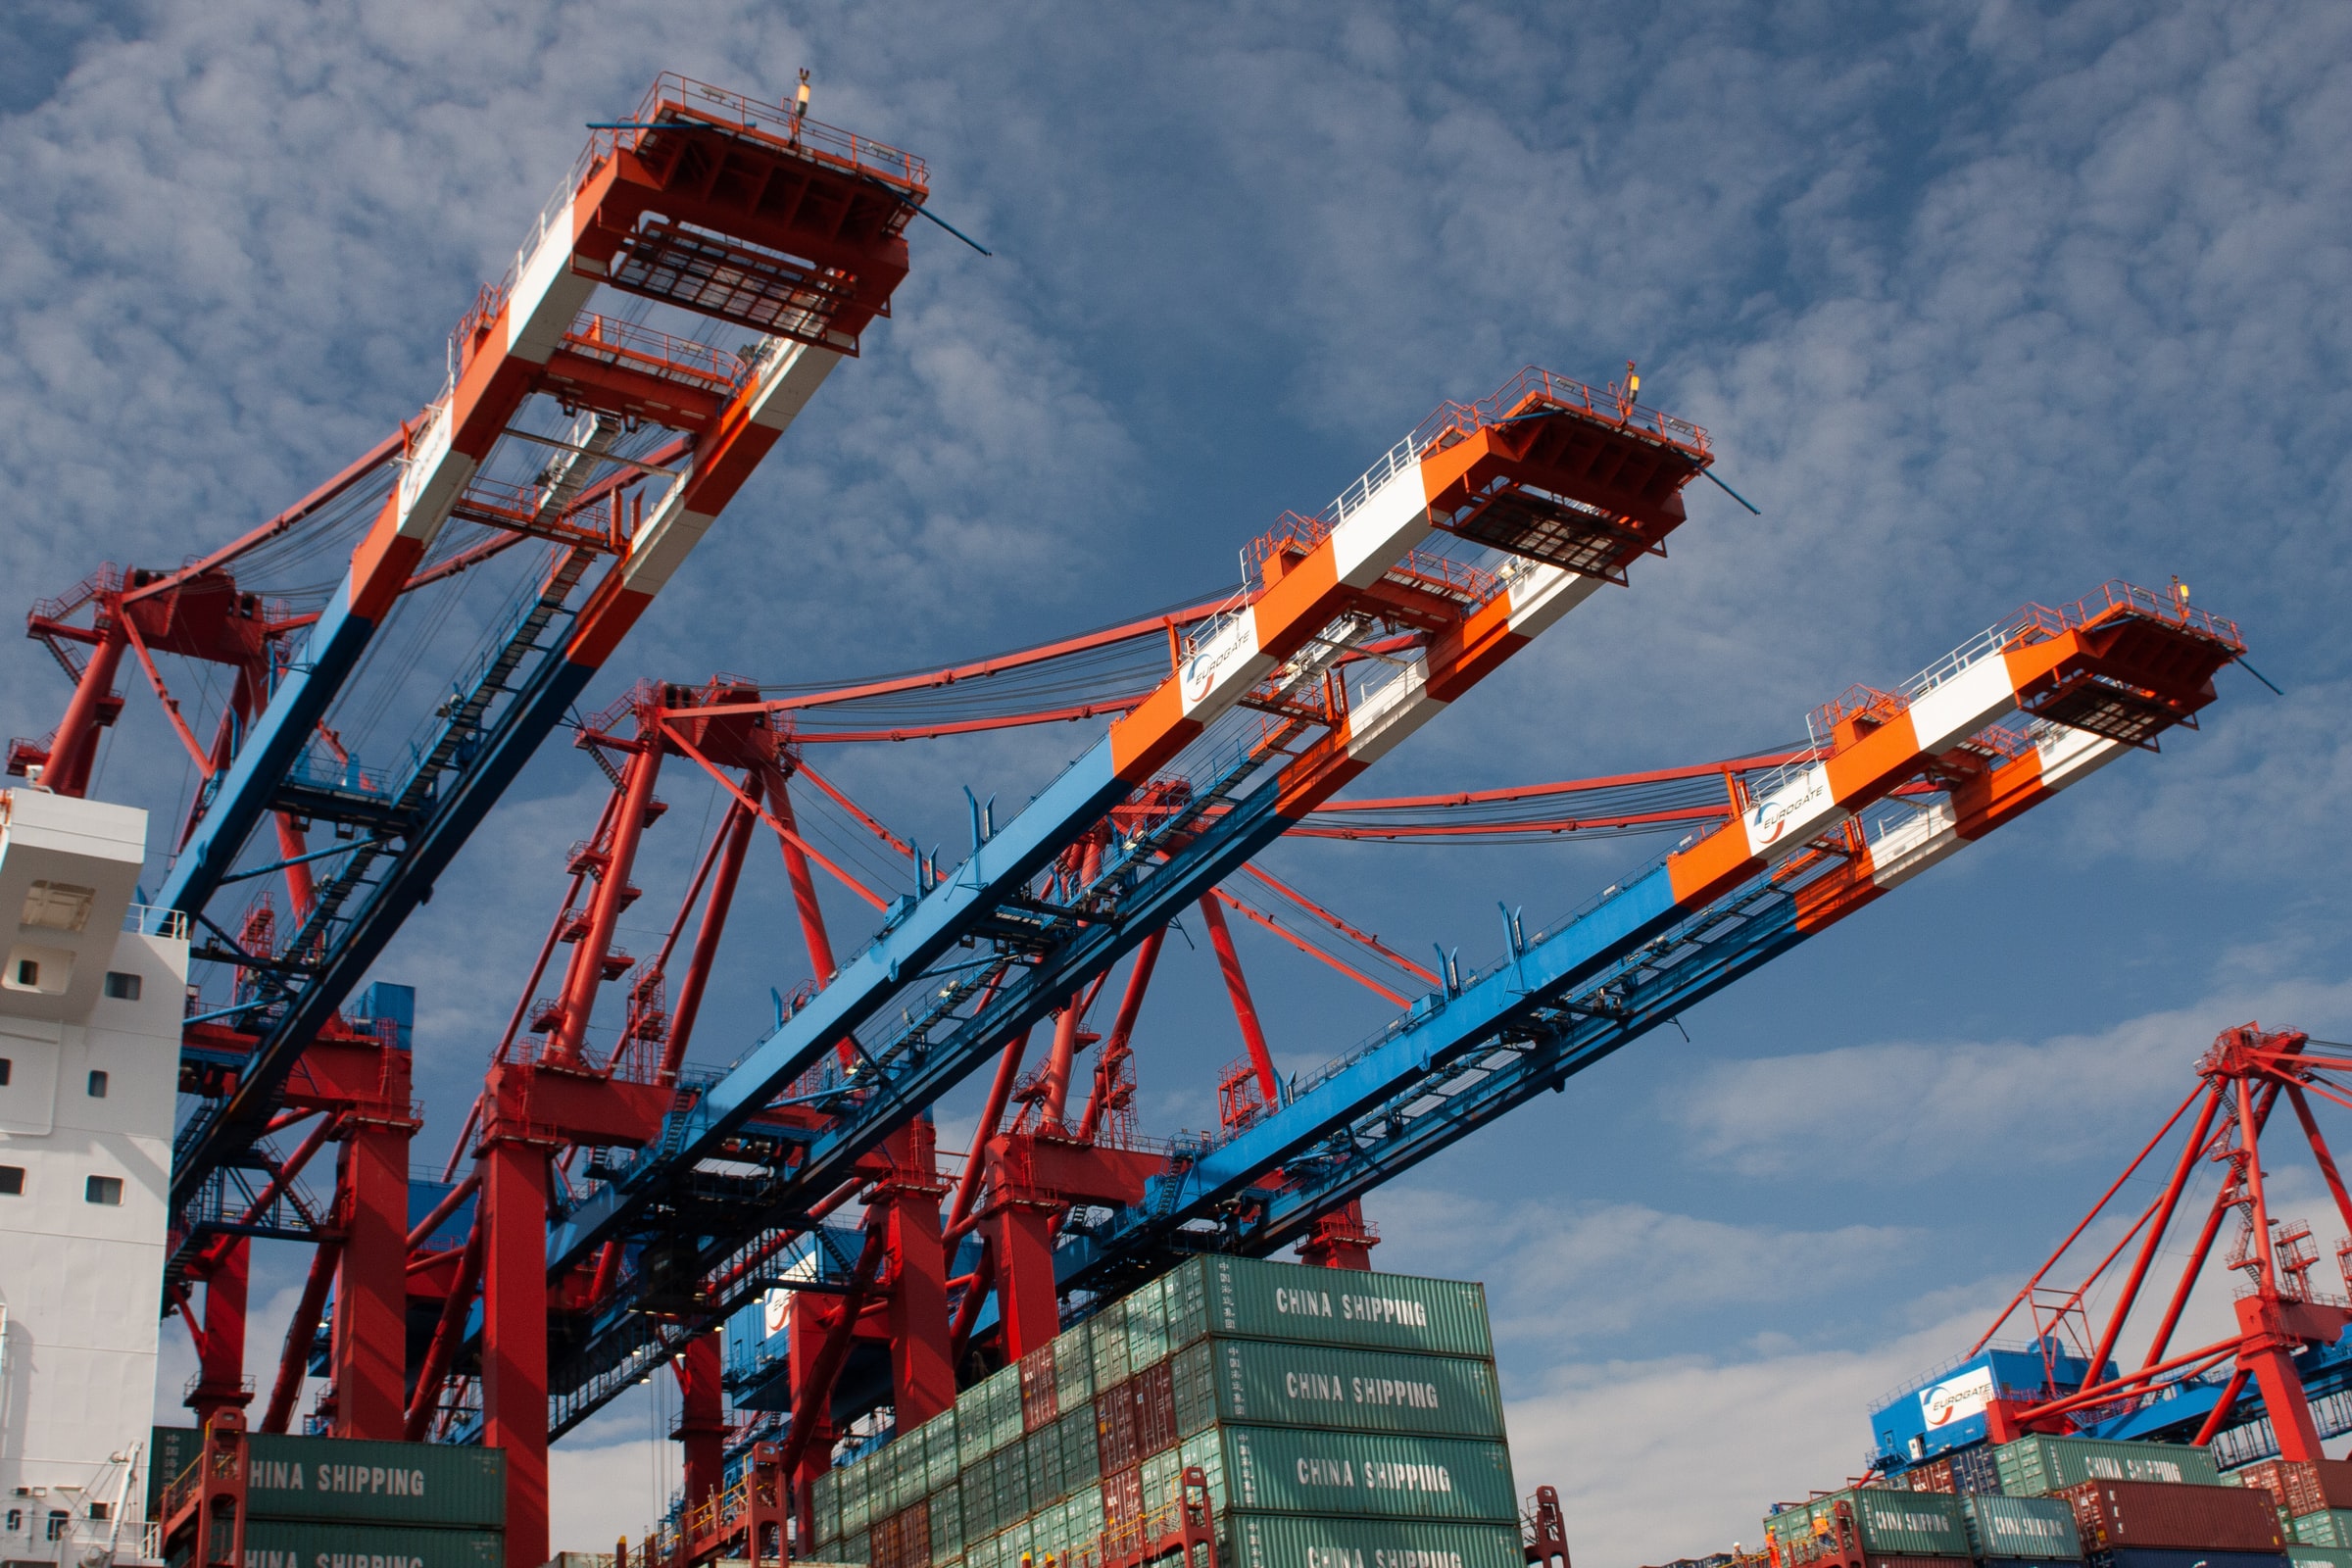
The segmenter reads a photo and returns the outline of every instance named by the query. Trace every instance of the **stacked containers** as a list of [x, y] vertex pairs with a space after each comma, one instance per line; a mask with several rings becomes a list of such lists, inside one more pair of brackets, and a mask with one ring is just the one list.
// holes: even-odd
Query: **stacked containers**
[[2156, 1482], [2213, 1488], [2222, 1482], [2209, 1450], [2192, 1446], [2032, 1435], [1998, 1446], [1993, 1450], [2002, 1492], [2011, 1495], [2045, 1495], [2091, 1481]]
[[2290, 1521], [2289, 1536], [2294, 1543], [2313, 1547], [2352, 1549], [2352, 1461], [2323, 1459], [2309, 1462], [2275, 1460], [2245, 1467], [2229, 1478], [2245, 1487], [2263, 1490], [2272, 1497], [2281, 1520]]
[[[1206, 1478], [1224, 1550], [1258, 1568], [1309, 1551], [1446, 1553], [1463, 1568], [1515, 1568], [1522, 1558], [1483, 1291], [1476, 1285], [1202, 1256], [1154, 1281], [971, 1389], [949, 1413], [817, 1483], [815, 1559], [870, 1562], [874, 1568], [1020, 1568], [1021, 1556], [1086, 1559], [1105, 1531], [1137, 1531], [1175, 1502], [1184, 1470], [1198, 1467]], [[959, 1469], [951, 1486], [926, 1462], [927, 1496], [889, 1488], [892, 1450], [918, 1443], [937, 1452], [950, 1428]]]
[[[495, 1448], [251, 1434], [248, 1443], [247, 1568], [274, 1568], [336, 1558], [398, 1564], [403, 1568], [502, 1568], [504, 1553], [505, 1454]], [[150, 1517], [159, 1508], [163, 1491], [196, 1456], [193, 1429], [157, 1428], [150, 1483]]]
[[1782, 1563], [1789, 1568], [1805, 1568], [1809, 1565], [1865, 1562], [1872, 1568], [1964, 1568], [1971, 1560], [1968, 1525], [1962, 1499], [1949, 1494], [1882, 1488], [1857, 1488], [1834, 1493], [1783, 1509], [1764, 1522]]
[[1973, 1555], [1990, 1568], [2029, 1568], [2033, 1565], [2078, 1563], [2083, 1556], [2080, 1531], [2072, 1506], [2063, 1499], [2050, 1497], [2023, 1497], [1979, 1494], [1962, 1498]]
[[2180, 1485], [2163, 1482], [2089, 1480], [2061, 1489], [2057, 1494], [2073, 1506], [2085, 1549], [2115, 1568], [2189, 1568], [2194, 1561], [2216, 1568], [2278, 1568], [2286, 1544], [2270, 1498], [2258, 1490], [2213, 1485]]

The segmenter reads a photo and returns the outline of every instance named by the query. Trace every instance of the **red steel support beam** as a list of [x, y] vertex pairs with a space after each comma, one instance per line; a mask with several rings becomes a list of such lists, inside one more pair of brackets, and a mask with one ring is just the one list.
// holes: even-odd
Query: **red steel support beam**
[[1212, 894], [1201, 897], [1200, 905], [1252, 1066], [1263, 1102], [1271, 1107], [1280, 1103], [1279, 1082], [1254, 1004], [1222, 911]]
[[715, 840], [720, 847], [698, 934], [672, 1013], [657, 1082], [673, 1086], [689, 1045], [742, 870], [755, 818], [750, 808], [732, 801]]
[[678, 1422], [670, 1436], [682, 1445], [684, 1506], [690, 1513], [722, 1491], [726, 1429], [720, 1386], [721, 1358], [719, 1331], [714, 1330], [691, 1340], [673, 1367], [681, 1394]]
[[[335, 1297], [332, 1348], [336, 1437], [399, 1442], [405, 1428], [408, 1155], [413, 1124], [351, 1119], [338, 1162], [338, 1205], [345, 1242]], [[386, 1052], [405, 1067], [405, 1053]]]
[[614, 814], [590, 906], [587, 930], [574, 950], [562, 1001], [562, 1018], [547, 1047], [550, 1062], [565, 1065], [581, 1064], [587, 1029], [619, 915], [628, 899], [628, 882], [662, 762], [662, 749], [657, 739], [646, 737], [631, 756], [625, 771], [619, 808]]
[[951, 1340], [939, 1201], [948, 1190], [937, 1174], [935, 1126], [926, 1114], [892, 1136], [884, 1145], [893, 1170], [869, 1200], [869, 1211], [884, 1237], [890, 1270], [887, 1313], [893, 1368], [894, 1403], [904, 1431], [930, 1419], [954, 1405], [957, 1389], [950, 1354]]
[[256, 1430], [270, 1434], [282, 1434], [287, 1431], [305, 1380], [321, 1314], [344, 1248], [340, 1238], [320, 1241], [315, 1249], [305, 1286], [288, 1327], [280, 1362], [261, 1424]]
[[547, 1145], [516, 1137], [489, 1141], [482, 1153], [483, 1182], [477, 1226], [485, 1231], [482, 1355], [483, 1444], [506, 1451], [506, 1568], [539, 1568], [549, 1560], [547, 1316], [549, 1301], [546, 1250], [550, 1152]]
[[947, 1227], [950, 1234], [960, 1235], [965, 1230], [986, 1165], [986, 1148], [998, 1131], [1026, 1049], [1029, 1031], [1025, 1030], [1006, 1040], [983, 1112], [948, 1216]]
[[1129, 1043], [1166, 934], [1164, 926], [1149, 935], [1138, 949], [1118, 1009], [1097, 1060], [1096, 1077], [1089, 1102], [1076, 1134], [1082, 1142], [1093, 1142], [1108, 1109], [1108, 1099], [1115, 1089], [1119, 1065], [1129, 1051]]
[[[424, 1442], [454, 1354], [481, 1278], [487, 1226], [477, 1205], [475, 1218], [426, 1354], [404, 1424], [404, 1441]], [[468, 1180], [478, 1182], [478, 1174]]]
[[241, 1412], [252, 1396], [243, 1387], [250, 1252], [250, 1237], [232, 1237], [218, 1251], [205, 1279], [204, 1333], [200, 1342], [200, 1379], [186, 1401], [203, 1429], [221, 1411]]
[[122, 607], [109, 601], [105, 626], [97, 645], [85, 666], [58, 729], [40, 783], [55, 794], [79, 797], [86, 791], [104, 720], [104, 705], [111, 696], [122, 657], [128, 643]]
[[771, 766], [761, 770], [765, 796], [779, 829], [777, 836], [813, 975], [820, 986], [828, 982], [837, 968], [821, 907], [817, 900], [810, 862], [804, 849], [789, 798], [788, 781], [782, 770]]
[[2173, 1172], [2170, 1182], [2156, 1204], [2130, 1276], [2113, 1308], [2108, 1323], [2087, 1364], [2086, 1380], [2098, 1381], [2168, 1230], [2180, 1200], [2201, 1155], [2220, 1105], [2219, 1094], [2209, 1094]]

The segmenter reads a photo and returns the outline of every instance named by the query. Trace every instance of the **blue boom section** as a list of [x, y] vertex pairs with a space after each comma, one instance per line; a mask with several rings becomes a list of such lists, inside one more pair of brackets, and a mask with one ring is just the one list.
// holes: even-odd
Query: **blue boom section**
[[[856, 1174], [858, 1160], [993, 1056], [1007, 1038], [1043, 1018], [1283, 833], [1290, 823], [1276, 811], [1284, 752], [1243, 751], [1207, 767], [1189, 801], [1109, 847], [1095, 881], [1063, 907], [1029, 897], [1024, 880], [1100, 818], [1128, 789], [1109, 774], [1107, 744], [1080, 760], [968, 861], [892, 925], [819, 996], [718, 1080], [701, 1102], [673, 1116], [661, 1142], [631, 1161], [613, 1151], [608, 1182], [550, 1224], [550, 1274], [574, 1266], [604, 1240], [619, 1235], [635, 1243], [612, 1297], [572, 1349], [550, 1364], [554, 1434], [567, 1430], [635, 1379], [631, 1368], [673, 1354], [710, 1319], [736, 1312], [777, 1279], [771, 1260], [798, 1231], [794, 1217]], [[859, 1046], [857, 1065], [796, 1098], [830, 1117], [823, 1131], [803, 1134], [772, 1175], [745, 1184], [731, 1212], [693, 1211], [677, 1196], [682, 1188], [710, 1189], [695, 1166], [723, 1137], [831, 1056], [847, 1018], [871, 1019], [894, 995], [907, 998], [906, 1017], [883, 1043]], [[697, 1321], [644, 1310], [646, 1300], [678, 1288], [683, 1274], [698, 1280]], [[991, 986], [959, 945], [962, 934], [998, 947], [984, 968], [1018, 957]], [[833, 991], [845, 992], [832, 1010], [817, 1010]]]
[[[443, 718], [400, 781], [379, 783], [357, 767], [345, 770], [341, 790], [323, 790], [299, 768], [253, 774], [258, 806], [239, 791], [234, 771], [205, 821], [233, 806], [250, 824], [298, 790], [303, 812], [351, 822], [356, 835], [347, 858], [320, 881], [317, 903], [303, 928], [285, 947], [287, 958], [263, 965], [267, 979], [246, 1024], [260, 1039], [232, 1096], [209, 1104], [183, 1126], [175, 1142], [172, 1191], [173, 1212], [204, 1212], [201, 1195], [245, 1153], [272, 1114], [278, 1091], [307, 1042], [326, 1023], [416, 906], [429, 900], [436, 880], [596, 672], [564, 657], [566, 601], [590, 563], [585, 552], [575, 552], [545, 578], [525, 585], [507, 631], [454, 692]], [[275, 732], [307, 736], [331, 694], [318, 662], [305, 674], [300, 663], [271, 697], [270, 714], [286, 702], [289, 716]], [[202, 900], [198, 882], [186, 878], [172, 883], [178, 898]], [[223, 816], [219, 856], [234, 856]], [[181, 1252], [202, 1240], [199, 1228], [190, 1226]], [[258, 722], [239, 766], [265, 734]], [[234, 943], [197, 909], [217, 939]]]

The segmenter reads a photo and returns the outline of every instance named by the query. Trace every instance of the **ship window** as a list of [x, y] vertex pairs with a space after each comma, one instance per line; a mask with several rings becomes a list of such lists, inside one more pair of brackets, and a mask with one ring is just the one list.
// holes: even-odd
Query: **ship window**
[[47, 1517], [47, 1540], [58, 1541], [64, 1538], [70, 1517], [69, 1511], [64, 1510], [51, 1510]]
[[0, 1088], [8, 1085], [11, 1077], [12, 1063], [11, 1058], [0, 1057]]
[[39, 966], [36, 960], [26, 958], [18, 960], [16, 976], [16, 983], [21, 987], [35, 988], [39, 987]]
[[92, 1175], [87, 1178], [85, 1185], [85, 1201], [93, 1204], [120, 1205], [122, 1200], [122, 1180], [118, 1177]]
[[88, 1504], [87, 1513], [90, 1520], [102, 1522], [111, 1519], [111, 1504], [103, 1501], [95, 1501]]
[[96, 889], [68, 883], [35, 880], [27, 892], [21, 916], [22, 926], [43, 929], [78, 932], [85, 928], [95, 899]]
[[88, 1098], [101, 1099], [108, 1097], [109, 1075], [105, 1070], [93, 1070], [88, 1073], [87, 1084]]
[[108, 971], [105, 976], [104, 993], [107, 998], [135, 1002], [141, 999], [141, 978], [140, 974], [118, 971]]
[[24, 1189], [25, 1171], [24, 1167], [9, 1165], [0, 1165], [0, 1196], [22, 1196]]
[[21, 1508], [9, 1508], [6, 1515], [6, 1531], [11, 1534], [19, 1533], [24, 1529], [24, 1511]]

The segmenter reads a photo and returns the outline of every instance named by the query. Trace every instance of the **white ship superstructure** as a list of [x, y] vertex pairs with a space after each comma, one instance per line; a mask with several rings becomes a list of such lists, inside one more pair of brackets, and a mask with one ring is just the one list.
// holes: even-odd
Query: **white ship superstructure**
[[145, 811], [21, 787], [0, 793], [0, 1561], [94, 1565], [142, 1552], [145, 1445], [153, 1417], [167, 1198], [188, 951], [184, 919], [133, 902], [145, 849]]

